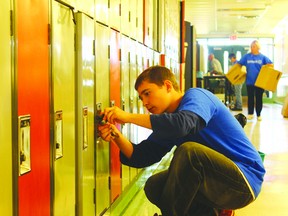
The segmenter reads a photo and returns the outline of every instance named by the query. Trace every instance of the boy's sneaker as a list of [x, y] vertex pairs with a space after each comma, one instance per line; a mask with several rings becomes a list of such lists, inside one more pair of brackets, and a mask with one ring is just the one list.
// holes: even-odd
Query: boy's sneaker
[[260, 116], [258, 116], [257, 119], [258, 121], [262, 121], [262, 117]]
[[233, 210], [219, 210], [219, 216], [234, 216], [235, 215], [235, 211]]
[[253, 115], [252, 114], [248, 114], [247, 118], [248, 120], [252, 120], [253, 119]]

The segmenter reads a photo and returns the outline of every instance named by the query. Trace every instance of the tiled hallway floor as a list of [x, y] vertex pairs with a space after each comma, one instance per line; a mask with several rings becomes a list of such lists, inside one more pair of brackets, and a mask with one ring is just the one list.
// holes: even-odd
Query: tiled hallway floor
[[264, 161], [266, 172], [265, 179], [263, 184], [262, 191], [259, 196], [255, 201], [255, 202], [244, 208], [236, 211], [236, 216], [277, 216], [281, 216], [288, 215], [288, 207], [287, 203], [288, 193], [288, 119], [283, 118], [281, 114], [282, 106], [274, 104], [265, 104], [262, 112], [263, 120], [258, 123], [256, 119], [249, 122], [245, 128], [245, 131], [256, 147], [258, 149], [266, 154]]
[[[282, 117], [281, 112], [282, 106], [275, 104], [264, 104], [262, 115], [263, 121], [257, 121], [256, 117], [252, 120], [248, 121], [244, 129], [246, 133], [258, 150], [265, 153], [264, 163], [266, 170], [265, 180], [259, 197], [250, 205], [242, 209], [236, 210], [236, 216], [281, 216], [288, 215], [288, 206], [287, 202], [288, 194], [288, 119]], [[145, 196], [142, 188], [135, 197], [131, 198], [130, 203], [123, 213], [113, 211], [109, 213], [112, 215], [139, 216], [152, 216], [155, 212], [160, 213], [160, 210], [148, 201]], [[165, 169], [169, 164], [164, 162], [159, 164], [157, 169]], [[144, 185], [146, 176], [144, 174], [138, 181], [139, 185]], [[246, 114], [248, 110], [244, 109], [242, 113]]]

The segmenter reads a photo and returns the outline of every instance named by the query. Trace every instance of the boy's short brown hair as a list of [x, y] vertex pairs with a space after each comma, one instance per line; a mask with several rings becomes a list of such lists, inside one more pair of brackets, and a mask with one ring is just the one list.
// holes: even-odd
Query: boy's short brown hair
[[152, 66], [143, 71], [137, 78], [135, 83], [134, 88], [137, 90], [143, 81], [147, 81], [151, 83], [153, 83], [159, 86], [160, 86], [164, 85], [164, 81], [167, 80], [171, 81], [174, 89], [179, 92], [180, 90], [178, 83], [177, 83], [175, 75], [167, 68], [166, 67], [157, 65], [158, 66]]

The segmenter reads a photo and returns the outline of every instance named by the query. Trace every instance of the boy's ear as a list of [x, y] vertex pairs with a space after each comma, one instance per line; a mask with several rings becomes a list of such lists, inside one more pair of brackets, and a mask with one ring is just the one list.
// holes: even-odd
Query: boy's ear
[[166, 87], [169, 93], [173, 88], [173, 85], [171, 81], [170, 80], [166, 80], [165, 79], [164, 84]]

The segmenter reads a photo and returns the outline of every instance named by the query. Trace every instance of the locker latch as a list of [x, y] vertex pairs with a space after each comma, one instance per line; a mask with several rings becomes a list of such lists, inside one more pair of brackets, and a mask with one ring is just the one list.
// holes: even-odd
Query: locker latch
[[30, 150], [31, 139], [30, 138], [30, 128], [31, 122], [30, 115], [24, 115], [18, 117], [18, 150], [19, 170], [19, 176], [31, 171]]

